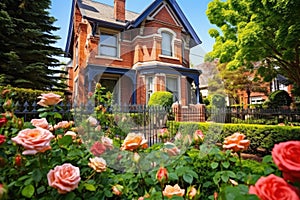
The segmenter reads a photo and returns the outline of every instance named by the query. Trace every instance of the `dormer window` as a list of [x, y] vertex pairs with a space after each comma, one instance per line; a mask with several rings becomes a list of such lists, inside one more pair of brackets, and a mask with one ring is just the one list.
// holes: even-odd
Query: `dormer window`
[[173, 54], [173, 35], [171, 33], [164, 31], [161, 33], [162, 37], [162, 55], [168, 56], [172, 56]]
[[118, 35], [114, 34], [110, 34], [101, 32], [100, 36], [99, 53], [100, 56], [117, 57], [118, 57]]

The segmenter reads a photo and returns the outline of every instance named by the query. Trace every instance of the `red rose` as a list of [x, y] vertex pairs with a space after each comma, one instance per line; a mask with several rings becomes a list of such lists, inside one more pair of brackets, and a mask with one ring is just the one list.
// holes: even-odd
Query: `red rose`
[[16, 166], [20, 167], [22, 164], [22, 158], [20, 154], [17, 154], [15, 158], [15, 162]]
[[287, 183], [284, 179], [271, 174], [272, 175], [270, 175], [266, 177], [262, 177], [258, 180], [254, 186], [250, 186], [249, 191], [250, 194], [254, 194], [258, 196], [261, 200], [280, 200], [278, 199], [287, 200], [299, 200], [298, 192], [299, 192], [296, 188]]
[[283, 142], [275, 145], [272, 151], [272, 156], [275, 163], [278, 167], [283, 173], [284, 180], [288, 180], [292, 182], [300, 182], [300, 156], [299, 158], [300, 152], [300, 141], [289, 141], [287, 142]]
[[0, 145], [4, 143], [6, 141], [6, 137], [4, 135], [0, 135]]
[[99, 156], [105, 152], [106, 150], [106, 146], [104, 144], [97, 141], [97, 142], [94, 143], [90, 150], [91, 150], [92, 154], [95, 156]]
[[7, 119], [6, 117], [2, 116], [1, 115], [0, 122], [0, 127], [1, 127], [6, 124], [8, 120]]

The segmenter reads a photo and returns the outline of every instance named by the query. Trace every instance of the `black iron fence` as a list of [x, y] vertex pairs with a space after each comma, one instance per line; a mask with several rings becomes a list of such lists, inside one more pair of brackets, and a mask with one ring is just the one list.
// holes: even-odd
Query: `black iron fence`
[[[204, 112], [200, 115], [205, 117], [204, 121], [212, 121], [222, 123], [241, 123], [264, 124], [278, 124], [283, 123], [287, 124], [290, 123], [294, 125], [300, 125], [300, 110], [296, 109], [240, 109], [230, 108], [208, 109], [207, 108], [198, 110], [196, 109], [182, 109], [180, 113], [181, 117], [179, 118], [173, 108], [166, 108], [159, 106], [133, 105], [117, 105], [112, 107], [108, 108], [107, 112], [112, 116], [114, 121], [120, 128], [120, 129], [126, 132], [130, 132], [143, 133], [148, 140], [150, 145], [160, 141], [157, 134], [160, 129], [165, 127], [168, 120], [171, 121], [181, 119], [180, 121], [198, 121], [200, 119], [195, 111]], [[87, 118], [86, 117], [94, 112], [95, 105], [91, 103], [86, 105], [72, 105], [69, 103], [61, 103], [57, 106], [55, 111], [62, 115], [62, 120], [66, 120], [68, 121], [73, 120], [77, 122]], [[35, 118], [39, 118], [39, 114], [38, 110], [40, 107], [36, 102], [30, 103], [26, 102], [23, 104], [14, 104], [15, 109], [14, 111], [15, 115], [24, 119], [25, 122]]]

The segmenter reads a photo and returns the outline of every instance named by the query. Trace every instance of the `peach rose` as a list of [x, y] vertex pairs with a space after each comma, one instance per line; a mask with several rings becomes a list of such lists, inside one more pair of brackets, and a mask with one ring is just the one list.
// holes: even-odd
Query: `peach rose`
[[250, 141], [248, 140], [244, 140], [245, 136], [246, 135], [237, 132], [232, 135], [225, 138], [223, 146], [223, 148], [227, 150], [231, 150], [235, 152], [238, 152], [243, 150], [247, 150], [250, 144]]
[[19, 132], [17, 136], [11, 139], [14, 142], [21, 145], [26, 149], [22, 154], [25, 155], [33, 155], [39, 152], [44, 152], [50, 149], [51, 149], [50, 143], [54, 136], [50, 131], [38, 127], [34, 129], [25, 129]]
[[96, 158], [92, 158], [88, 159], [91, 161], [88, 164], [88, 166], [95, 170], [95, 171], [100, 173], [101, 172], [106, 171], [106, 165], [107, 165], [105, 160], [104, 159], [99, 157], [94, 157]]
[[184, 196], [185, 190], [180, 188], [178, 184], [177, 184], [173, 186], [169, 185], [166, 185], [166, 186], [163, 192], [163, 195], [169, 198], [172, 198], [172, 196], [182, 196], [180, 197]]
[[168, 153], [169, 156], [176, 156], [180, 154], [180, 149], [177, 148], [175, 144], [170, 142], [165, 142], [167, 143], [164, 143], [165, 148], [164, 149], [165, 152]]
[[300, 141], [287, 141], [289, 142], [284, 142], [277, 144], [275, 144], [273, 149], [272, 151], [272, 155], [274, 162], [283, 173], [283, 178], [292, 182], [299, 182], [300, 184], [300, 156], [299, 158], [300, 152]]
[[189, 199], [193, 199], [196, 195], [197, 193], [197, 189], [193, 186], [191, 186], [189, 190], [188, 195]]
[[67, 135], [71, 136], [73, 140], [76, 139], [77, 135], [75, 132], [71, 131], [67, 131], [64, 135], [66, 136]]
[[147, 141], [142, 135], [142, 134], [129, 133], [125, 139], [122, 145], [121, 150], [128, 150], [133, 151], [139, 148], [147, 148], [148, 146]]
[[46, 118], [43, 118], [39, 119], [33, 119], [31, 120], [31, 124], [36, 127], [40, 127], [41, 128], [49, 130], [47, 129], [49, 129], [49, 125]]
[[118, 184], [116, 186], [115, 184], [112, 188], [112, 193], [118, 196], [120, 196], [122, 194], [123, 186], [122, 186]]
[[250, 186], [249, 191], [250, 194], [254, 194], [258, 196], [261, 200], [277, 200], [281, 199], [288, 200], [298, 200], [300, 199], [297, 193], [298, 192], [300, 192], [295, 188], [289, 184], [283, 179], [272, 174], [266, 177], [262, 177], [258, 180], [254, 186]]
[[61, 96], [53, 93], [49, 93], [45, 94], [41, 94], [41, 96], [37, 97], [41, 99], [37, 104], [41, 106], [46, 107], [50, 106], [55, 105], [62, 101]]
[[70, 128], [71, 124], [70, 122], [66, 121], [62, 121], [60, 122], [54, 126], [54, 129], [60, 129], [58, 128], [66, 129]]
[[52, 170], [49, 171], [47, 175], [48, 182], [49, 186], [50, 186], [57, 189], [59, 194], [65, 194], [77, 188], [80, 180], [81, 180], [80, 173], [80, 171], [78, 167], [76, 167], [69, 163], [66, 163], [60, 166], [57, 166]]

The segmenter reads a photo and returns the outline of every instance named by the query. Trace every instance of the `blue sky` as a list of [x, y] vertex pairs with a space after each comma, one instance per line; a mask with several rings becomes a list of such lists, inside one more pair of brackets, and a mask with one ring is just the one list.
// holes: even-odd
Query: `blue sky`
[[[211, 51], [214, 43], [214, 39], [209, 36], [208, 29], [216, 27], [210, 23], [205, 13], [208, 3], [212, 0], [177, 0], [177, 2], [195, 30], [202, 42], [203, 43], [193, 50], [193, 55], [199, 55], [198, 58], [203, 57], [205, 53]], [[55, 26], [59, 27], [61, 29], [53, 34], [59, 35], [61, 38], [56, 45], [64, 50], [65, 48], [68, 30], [72, 0], [52, 0], [52, 4], [50, 14], [56, 18]], [[149, 5], [154, 1], [152, 0], [126, 0], [126, 9], [139, 13], [141, 12]], [[114, 0], [93, 0], [100, 2], [108, 4], [113, 6]], [[198, 61], [194, 61], [194, 64], [198, 64], [198, 62], [202, 62], [202, 58]]]

